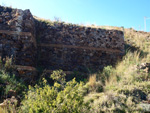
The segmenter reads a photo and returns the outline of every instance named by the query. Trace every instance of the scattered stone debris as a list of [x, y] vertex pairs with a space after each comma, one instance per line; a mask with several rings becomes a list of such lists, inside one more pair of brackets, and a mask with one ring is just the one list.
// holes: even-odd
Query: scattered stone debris
[[150, 70], [150, 63], [142, 63], [136, 67], [138, 68], [136, 69], [142, 70], [148, 73]]

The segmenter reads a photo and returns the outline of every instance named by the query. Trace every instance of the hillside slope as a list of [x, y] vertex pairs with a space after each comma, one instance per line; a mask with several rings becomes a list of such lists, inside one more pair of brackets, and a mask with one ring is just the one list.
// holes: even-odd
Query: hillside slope
[[[118, 113], [123, 113], [127, 112], [131, 113], [136, 112], [150, 112], [150, 48], [150, 33], [140, 31], [136, 31], [133, 29], [129, 29], [116, 27], [104, 26], [89, 26], [93, 28], [109, 29], [120, 30], [124, 32], [125, 48], [125, 54], [123, 58], [117, 62], [117, 64], [113, 66], [106, 66], [102, 71], [92, 72], [91, 73], [89, 69], [88, 79], [83, 73], [77, 72], [72, 74], [78, 79], [74, 79], [67, 81], [65, 77], [66, 75], [62, 70], [58, 70], [54, 71], [51, 75], [46, 75], [44, 70], [35, 83], [33, 84], [26, 84], [23, 79], [20, 78], [14, 74], [12, 74], [14, 68], [11, 64], [11, 60], [8, 60], [5, 65], [1, 63], [0, 78], [0, 97], [1, 101], [5, 100], [0, 106], [0, 112], [8, 113], [6, 111], [25, 113], [33, 112], [37, 113], [42, 112], [50, 113], [48, 112], [61, 113], [72, 113], [70, 112], [79, 113], [101, 113], [105, 112], [107, 113], [111, 112]], [[52, 21], [40, 20], [46, 23], [53, 25], [57, 23], [56, 25], [60, 23], [59, 21], [53, 22]], [[20, 72], [23, 73], [23, 71]]]
[[104, 68], [103, 72], [95, 75], [92, 75], [89, 80], [89, 85], [93, 88], [91, 89], [96, 89], [98, 81], [99, 83], [100, 81], [103, 85], [103, 89], [102, 93], [93, 93], [88, 94], [85, 98], [86, 101], [92, 101], [92, 105], [96, 111], [97, 112], [141, 112], [145, 111], [149, 112], [150, 111], [149, 107], [150, 97], [149, 93], [150, 93], [150, 62], [150, 49], [149, 51], [150, 43], [150, 33], [140, 31], [136, 31], [133, 29], [126, 29], [115, 27], [107, 27], [107, 26], [104, 28], [115, 29], [119, 29], [124, 31], [125, 38], [125, 42], [126, 54], [122, 60], [115, 66], [117, 67], [108, 66]]

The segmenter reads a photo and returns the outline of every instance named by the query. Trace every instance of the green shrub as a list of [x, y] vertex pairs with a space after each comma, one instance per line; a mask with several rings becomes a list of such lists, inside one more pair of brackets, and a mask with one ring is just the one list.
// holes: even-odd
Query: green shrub
[[13, 76], [12, 74], [12, 76], [5, 72], [6, 71], [1, 70], [0, 73], [0, 92], [1, 98], [3, 96], [7, 96], [8, 92], [8, 91], [13, 90], [18, 94], [22, 93], [22, 90], [23, 92], [26, 88], [26, 87], [21, 81], [17, 81], [14, 74]]
[[[50, 76], [54, 79], [58, 81], [54, 82], [54, 86], [52, 86], [48, 85], [46, 79], [43, 79], [43, 85], [42, 87], [37, 85], [34, 87], [29, 87], [29, 90], [24, 100], [20, 109], [20, 112], [27, 113], [37, 113], [41, 112], [50, 113], [48, 112], [57, 113], [75, 113], [88, 112], [88, 109], [90, 109], [88, 103], [84, 103], [84, 98], [81, 90], [83, 86], [83, 83], [77, 83], [75, 79], [72, 80], [68, 82], [65, 82], [64, 78], [65, 76], [62, 71], [54, 71], [52, 75]], [[62, 73], [62, 77], [61, 75]], [[63, 79], [63, 83], [62, 81]]]

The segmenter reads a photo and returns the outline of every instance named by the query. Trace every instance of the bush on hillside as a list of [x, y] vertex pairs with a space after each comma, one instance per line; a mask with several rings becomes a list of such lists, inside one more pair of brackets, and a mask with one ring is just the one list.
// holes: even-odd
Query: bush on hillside
[[66, 74], [62, 74], [62, 71], [54, 71], [52, 75], [51, 75], [54, 80], [56, 80], [53, 86], [48, 85], [46, 79], [43, 79], [43, 85], [41, 86], [36, 85], [35, 87], [29, 87], [29, 90], [23, 102], [21, 107], [20, 112], [27, 113], [36, 113], [43, 112], [47, 113], [51, 112], [54, 113], [79, 113], [83, 112], [86, 113], [90, 109], [88, 103], [84, 103], [84, 98], [81, 92], [81, 88], [83, 87], [83, 83], [77, 83], [75, 79], [72, 80], [68, 82], [66, 82], [64, 78]]
[[26, 90], [26, 87], [22, 82], [17, 80], [15, 76], [16, 75], [10, 75], [4, 71], [2, 70], [0, 70], [0, 93], [1, 97], [0, 98], [3, 98], [8, 96], [8, 92], [11, 90], [15, 91], [17, 95], [18, 94], [22, 93], [22, 90], [23, 92], [25, 88]]

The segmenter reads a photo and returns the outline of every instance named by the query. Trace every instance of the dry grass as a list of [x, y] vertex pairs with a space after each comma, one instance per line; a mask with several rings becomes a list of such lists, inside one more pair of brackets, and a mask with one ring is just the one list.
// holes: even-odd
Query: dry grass
[[89, 82], [88, 82], [91, 87], [95, 87], [96, 79], [96, 74], [92, 74], [94, 75], [90, 75], [89, 80]]
[[[139, 52], [135, 52], [133, 53], [129, 51], [126, 55], [121, 62], [119, 62], [115, 68], [110, 69], [109, 79], [105, 81], [105, 86], [109, 86], [109, 87], [114, 85], [118, 85], [116, 84], [126, 81], [129, 83], [132, 83], [133, 79], [134, 76], [132, 75], [137, 74], [135, 69], [135, 65], [136, 66], [141, 63], [143, 62], [141, 61], [146, 61], [146, 58], [145, 57], [141, 58], [140, 59], [140, 54]], [[106, 71], [108, 71], [107, 69]]]
[[93, 75], [90, 75], [88, 83], [87, 83], [89, 88], [89, 92], [102, 92], [103, 90], [103, 85], [101, 81], [97, 81], [97, 75], [95, 74], [91, 74]]
[[17, 112], [14, 106], [10, 105], [6, 106], [1, 106], [0, 109], [0, 113], [17, 113]]
[[0, 113], [8, 113], [7, 109], [4, 108], [4, 109], [0, 107]]

